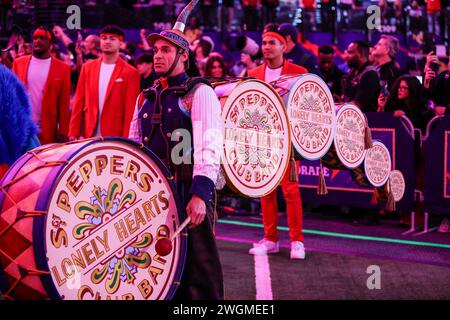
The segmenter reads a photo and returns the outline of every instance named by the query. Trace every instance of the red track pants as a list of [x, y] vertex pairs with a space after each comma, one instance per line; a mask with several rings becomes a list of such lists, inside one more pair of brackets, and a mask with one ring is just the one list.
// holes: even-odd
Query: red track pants
[[[304, 237], [302, 231], [302, 205], [298, 183], [289, 181], [290, 163], [281, 183], [281, 187], [286, 201], [287, 218], [289, 230], [290, 241], [304, 241]], [[276, 189], [268, 195], [261, 198], [261, 204], [263, 217], [264, 231], [265, 233], [264, 238], [274, 242], [278, 241], [277, 220], [278, 207], [277, 202], [277, 191]], [[296, 161], [297, 174], [299, 170], [299, 161]]]

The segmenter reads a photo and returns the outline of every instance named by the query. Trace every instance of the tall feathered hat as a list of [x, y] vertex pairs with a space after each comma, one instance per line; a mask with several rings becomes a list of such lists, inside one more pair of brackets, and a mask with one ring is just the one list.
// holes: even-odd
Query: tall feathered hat
[[186, 26], [187, 20], [192, 11], [199, 1], [200, 0], [191, 0], [186, 6], [179, 15], [175, 24], [171, 30], [164, 30], [158, 34], [159, 33], [154, 33], [150, 34], [147, 38], [148, 43], [152, 46], [156, 40], [160, 39], [165, 40], [184, 50], [188, 51], [189, 47], [189, 43], [184, 35], [184, 31]]

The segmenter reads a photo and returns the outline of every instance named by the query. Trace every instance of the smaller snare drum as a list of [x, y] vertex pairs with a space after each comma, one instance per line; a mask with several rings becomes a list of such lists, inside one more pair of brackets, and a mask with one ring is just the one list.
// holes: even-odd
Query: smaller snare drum
[[338, 169], [354, 169], [360, 166], [364, 160], [366, 154], [365, 143], [365, 129], [367, 125], [367, 119], [360, 109], [355, 104], [347, 103], [340, 106], [337, 113], [336, 126], [333, 145], [330, 150], [322, 159], [324, 163], [327, 167]]
[[385, 185], [389, 178], [391, 173], [392, 168], [391, 157], [389, 151], [385, 145], [381, 142], [377, 141], [373, 141], [373, 147], [367, 150], [367, 153], [364, 162], [364, 168], [365, 174], [369, 182], [375, 187], [380, 187]]
[[282, 97], [287, 110], [290, 124], [291, 125], [292, 141], [294, 147], [301, 157], [310, 160], [315, 160], [319, 159], [327, 153], [333, 141], [335, 126], [336, 116], [334, 103], [332, 95], [326, 83], [319, 77], [313, 74], [306, 74], [298, 76], [282, 76], [271, 84]]

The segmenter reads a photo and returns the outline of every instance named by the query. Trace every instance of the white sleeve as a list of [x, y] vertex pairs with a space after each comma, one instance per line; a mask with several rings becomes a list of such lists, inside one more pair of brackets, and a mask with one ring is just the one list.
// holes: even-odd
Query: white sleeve
[[138, 95], [135, 105], [135, 108], [132, 120], [130, 126], [130, 128], [128, 138], [129, 139], [139, 143], [143, 142], [142, 141], [141, 133], [140, 135], [141, 130], [139, 122], [139, 117], [138, 119], [140, 109], [139, 102], [140, 95]]
[[196, 90], [193, 97], [191, 112], [191, 117], [193, 132], [194, 160], [193, 177], [198, 176], [204, 176], [208, 178], [214, 183], [216, 182], [220, 167], [220, 163], [223, 141], [223, 127], [221, 115], [221, 105], [213, 89], [209, 86], [205, 85], [201, 85]]

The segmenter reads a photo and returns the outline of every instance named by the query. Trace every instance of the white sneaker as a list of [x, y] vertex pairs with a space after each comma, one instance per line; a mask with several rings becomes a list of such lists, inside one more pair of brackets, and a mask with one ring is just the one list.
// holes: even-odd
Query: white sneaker
[[263, 239], [257, 243], [252, 244], [254, 247], [249, 250], [249, 254], [256, 255], [266, 255], [269, 253], [275, 253], [279, 252], [279, 243], [277, 242], [270, 241], [266, 239]]
[[291, 245], [290, 258], [293, 259], [305, 259], [305, 251], [303, 243], [299, 241], [294, 241], [290, 243], [292, 244]]

